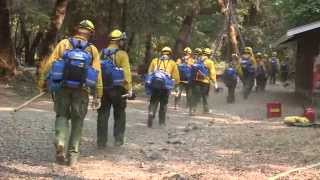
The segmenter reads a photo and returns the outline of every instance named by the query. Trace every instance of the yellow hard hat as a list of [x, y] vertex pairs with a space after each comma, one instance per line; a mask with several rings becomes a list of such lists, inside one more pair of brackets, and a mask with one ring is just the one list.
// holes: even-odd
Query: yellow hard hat
[[166, 46], [163, 48], [162, 47], [161, 53], [164, 54], [171, 54], [172, 53], [172, 49], [170, 47]]
[[118, 41], [116, 40], [121, 40], [122, 38], [123, 33], [119, 30], [117, 29], [113, 30], [109, 35], [109, 37], [111, 40]]
[[272, 52], [272, 56], [277, 56], [277, 52]]
[[207, 55], [211, 55], [212, 54], [212, 50], [210, 48], [206, 48], [203, 50], [203, 54]]
[[197, 48], [194, 50], [194, 54], [197, 55], [201, 55], [202, 53], [202, 49], [201, 48]]
[[92, 32], [94, 32], [95, 28], [94, 24], [89, 20], [83, 20], [79, 23], [78, 27], [87, 29], [91, 31]]
[[244, 53], [251, 53], [252, 52], [252, 48], [250, 47], [245, 47], [244, 49]]
[[259, 52], [255, 55], [258, 57], [262, 57], [262, 54], [263, 53]]
[[192, 51], [190, 47], [186, 47], [184, 50], [185, 53], [190, 54], [192, 53]]
[[265, 53], [263, 56], [263, 57], [268, 58], [269, 56], [269, 55]]

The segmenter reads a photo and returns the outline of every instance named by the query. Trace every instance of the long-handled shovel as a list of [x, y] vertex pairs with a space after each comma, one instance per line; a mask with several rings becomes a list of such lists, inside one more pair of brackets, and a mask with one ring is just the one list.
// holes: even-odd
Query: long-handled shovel
[[41, 92], [41, 93], [33, 97], [19, 106], [15, 108], [14, 108], [13, 112], [16, 112], [20, 110], [28, 105], [37, 99], [41, 97], [47, 93], [45, 92]]

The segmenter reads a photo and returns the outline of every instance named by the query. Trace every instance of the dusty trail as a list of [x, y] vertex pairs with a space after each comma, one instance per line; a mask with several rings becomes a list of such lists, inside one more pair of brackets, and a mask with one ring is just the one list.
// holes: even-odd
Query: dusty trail
[[[17, 98], [15, 92], [0, 85], [0, 179], [121, 179], [242, 179], [264, 179], [277, 173], [299, 166], [320, 162], [319, 151], [320, 137], [320, 129], [312, 128], [285, 127], [279, 119], [270, 121], [265, 119], [265, 103], [271, 100], [278, 100], [284, 103], [284, 114], [301, 114], [301, 101], [286, 89], [278, 86], [270, 87], [266, 93], [262, 94], [253, 93], [247, 102], [238, 97], [238, 103], [229, 106], [225, 102], [225, 91], [219, 94], [212, 94], [211, 103], [213, 114], [207, 115], [200, 115], [190, 118], [186, 109], [173, 110], [170, 106], [167, 127], [146, 128], [146, 98], [141, 98], [128, 104], [127, 137], [125, 146], [119, 148], [113, 147], [112, 131], [110, 129], [110, 139], [108, 147], [104, 150], [96, 150], [96, 113], [90, 110], [85, 122], [81, 148], [81, 156], [78, 166], [71, 168], [54, 164], [53, 132], [54, 116], [51, 103], [46, 97], [35, 103], [30, 107], [12, 116], [9, 108], [20, 103], [24, 100]], [[312, 169], [302, 173], [291, 174], [290, 179], [320, 179], [320, 173], [318, 169]]]

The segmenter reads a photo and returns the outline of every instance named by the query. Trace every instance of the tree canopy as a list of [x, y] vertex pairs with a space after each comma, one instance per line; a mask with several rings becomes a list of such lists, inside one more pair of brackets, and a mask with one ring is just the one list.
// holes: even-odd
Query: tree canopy
[[[179, 54], [182, 46], [201, 47], [214, 47], [224, 27], [225, 19], [220, 10], [218, 0], [104, 0], [93, 0], [89, 1], [81, 0], [65, 0], [67, 6], [66, 15], [61, 28], [58, 32], [57, 37], [54, 37], [56, 41], [70, 34], [74, 26], [82, 19], [90, 19], [95, 23], [96, 27], [95, 37], [92, 39], [100, 49], [107, 44], [107, 35], [112, 29], [117, 28], [126, 32], [129, 38], [127, 47], [131, 60], [132, 64], [141, 64], [145, 58], [146, 54], [152, 55], [165, 45], [171, 46]], [[320, 19], [320, 1], [306, 0], [307, 1], [293, 0], [229, 0], [226, 2], [233, 2], [235, 9], [234, 14], [237, 28], [244, 44], [251, 46], [260, 51], [270, 52], [269, 46], [281, 36], [288, 28], [312, 22]], [[18, 63], [25, 65], [35, 65], [38, 60], [38, 54], [44, 44], [40, 42], [45, 38], [50, 26], [57, 1], [53, 0], [14, 0], [10, 1], [2, 0], [8, 2], [6, 5], [9, 10], [10, 14], [9, 20], [11, 39], [14, 51], [14, 57]], [[217, 54], [225, 55], [224, 52], [228, 45], [224, 45]], [[223, 60], [226, 56], [218, 57]], [[148, 50], [148, 44], [152, 45]], [[150, 54], [145, 52], [150, 50]]]

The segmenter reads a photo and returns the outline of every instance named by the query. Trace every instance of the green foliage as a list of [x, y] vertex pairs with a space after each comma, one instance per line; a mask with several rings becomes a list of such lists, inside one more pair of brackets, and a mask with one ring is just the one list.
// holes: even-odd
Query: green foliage
[[[194, 18], [190, 45], [192, 48], [201, 47], [211, 47], [214, 40], [218, 38], [219, 32], [223, 29], [224, 23], [224, 16], [219, 13], [219, 8], [217, 5], [217, 0], [127, 0], [127, 8], [125, 24], [129, 37], [135, 33], [135, 38], [130, 48], [130, 57], [133, 63], [140, 64], [145, 54], [145, 40], [147, 32], [152, 34], [152, 47], [155, 54], [165, 45], [173, 47], [181, 27], [184, 18], [191, 13], [194, 8], [200, 13]], [[255, 50], [264, 51], [268, 51], [268, 46], [275, 41], [290, 27], [315, 21], [320, 19], [320, 1], [310, 0], [237, 0], [236, 17], [240, 31], [246, 44], [254, 47]], [[98, 33], [106, 33], [114, 28], [122, 28], [122, 7], [124, 0], [69, 0], [67, 15], [60, 35], [67, 35], [80, 20], [85, 19], [89, 19], [93, 21], [98, 29]], [[50, 21], [50, 17], [56, 0], [11, 0], [11, 22], [13, 31], [19, 25], [19, 21], [25, 22], [26, 28], [32, 37], [40, 30], [45, 30]], [[18, 30], [18, 37], [21, 32]]]
[[34, 30], [34, 28], [41, 29], [45, 29], [48, 24], [50, 20], [50, 16], [52, 9], [52, 8], [54, 1], [50, 0], [45, 0], [41, 1], [37, 0], [13, 0], [12, 2], [12, 6], [11, 11], [13, 15], [13, 17], [18, 17], [25, 22], [25, 23], [30, 29]]
[[280, 12], [285, 16], [283, 16], [286, 20], [288, 26], [296, 26], [305, 24], [318, 20], [320, 20], [320, 1], [314, 0], [302, 0], [304, 1], [298, 0], [273, 0], [273, 5], [276, 10]]

